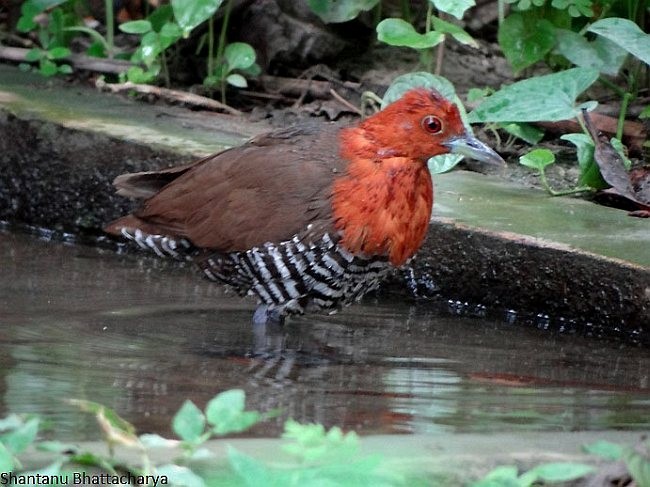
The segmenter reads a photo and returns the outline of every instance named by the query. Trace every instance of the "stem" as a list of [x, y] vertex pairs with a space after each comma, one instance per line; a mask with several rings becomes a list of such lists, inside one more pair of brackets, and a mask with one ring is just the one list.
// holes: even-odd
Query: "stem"
[[211, 77], [214, 73], [214, 15], [209, 20], [208, 25], [209, 29], [208, 34], [208, 48], [207, 71], [207, 75]]
[[114, 43], [114, 21], [113, 0], [105, 0], [105, 10], [106, 32], [106, 40], [108, 47], [107, 55], [109, 59], [113, 59]]
[[228, 0], [226, 4], [224, 15], [221, 28], [217, 50], [217, 65], [221, 65], [224, 49], [225, 51], [226, 35], [227, 28], [229, 21], [230, 13], [232, 4], [232, 0]]
[[441, 73], [444, 56], [446, 40], [446, 35], [438, 45], [436, 51], [436, 63], [434, 75], [435, 74], [439, 76]]
[[[430, 72], [432, 71], [433, 58], [431, 49], [426, 49], [423, 54], [422, 59], [424, 65], [427, 71]], [[431, 30], [431, 26], [432, 24], [431, 19], [433, 11], [433, 4], [429, 0], [427, 8], [425, 28], [425, 33], [429, 33]]]
[[161, 61], [163, 76], [165, 84], [165, 85], [168, 89], [170, 86], [170, 79], [168, 66], [166, 57], [166, 53], [163, 51], [161, 54]]
[[575, 194], [584, 192], [593, 191], [592, 187], [584, 186], [579, 186], [571, 189], [561, 190], [554, 190], [550, 185], [546, 177], [545, 173], [543, 169], [539, 169], [540, 182], [545, 190], [552, 196], [562, 196]]
[[622, 97], [624, 96], [626, 92], [621, 88], [614, 83], [603, 77], [599, 77], [598, 80], [600, 82], [616, 93], [617, 95]]
[[619, 114], [617, 126], [617, 130], [616, 135], [617, 139], [622, 140], [623, 133], [626, 114], [629, 104], [629, 103], [633, 97], [632, 93], [626, 92], [623, 97], [621, 104], [621, 108]]
[[504, 20], [505, 16], [505, 0], [498, 0], [498, 22], [499, 26], [501, 25]]
[[[402, 18], [406, 21], [410, 23], [412, 23], [412, 18], [410, 6], [410, 2], [407, 0], [401, 0], [400, 5], [401, 3], [401, 10]], [[381, 2], [378, 3], [381, 4]]]
[[381, 20], [382, 14], [382, 1], [378, 2], [374, 10], [374, 26], [376, 29], [376, 27]]

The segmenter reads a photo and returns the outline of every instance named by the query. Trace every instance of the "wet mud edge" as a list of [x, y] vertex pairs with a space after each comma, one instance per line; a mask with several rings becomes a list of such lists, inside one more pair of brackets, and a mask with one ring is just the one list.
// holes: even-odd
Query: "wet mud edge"
[[[392, 279], [382, 289], [390, 295], [408, 296], [413, 285], [435, 288], [435, 297], [484, 305], [489, 308], [512, 309], [520, 312], [545, 315], [591, 326], [608, 334], [639, 338], [646, 343], [650, 325], [650, 269], [619, 260], [604, 257], [539, 239], [460, 225], [450, 220], [434, 218], [424, 245], [413, 262], [410, 286], [404, 279]], [[174, 165], [193, 159], [194, 154], [180, 154], [145, 144], [122, 140], [102, 133], [73, 129], [34, 117], [15, 114], [0, 107], [0, 220], [38, 226], [78, 234], [102, 236], [101, 228], [105, 223], [131, 210], [133, 203], [114, 194], [111, 182], [120, 173], [148, 170]]]

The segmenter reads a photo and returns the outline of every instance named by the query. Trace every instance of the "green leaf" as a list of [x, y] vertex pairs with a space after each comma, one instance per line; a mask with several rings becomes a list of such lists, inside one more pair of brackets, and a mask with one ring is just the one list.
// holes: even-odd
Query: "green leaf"
[[482, 479], [472, 484], [471, 487], [522, 487], [522, 483], [519, 482], [518, 477], [518, 469], [514, 466], [506, 465], [508, 466], [500, 466], [493, 469]]
[[429, 171], [433, 174], [438, 174], [446, 172], [450, 170], [458, 164], [465, 156], [458, 154], [443, 154], [441, 155], [434, 156], [427, 160]]
[[248, 85], [246, 79], [240, 74], [234, 73], [236, 74], [232, 74], [228, 75], [226, 79], [227, 83], [233, 86], [240, 88], [246, 88]]
[[240, 389], [232, 389], [223, 392], [217, 395], [207, 403], [205, 412], [208, 423], [212, 425], [216, 425], [226, 417], [229, 417], [243, 412], [245, 405], [245, 392]]
[[638, 487], [650, 487], [650, 460], [644, 456], [630, 448], [624, 449], [623, 459], [631, 475]]
[[139, 438], [141, 443], [147, 448], [173, 448], [179, 445], [179, 440], [173, 440], [165, 438], [157, 434], [143, 434], [139, 436]]
[[45, 56], [46, 56], [46, 52], [41, 49], [37, 48], [31, 48], [25, 55], [25, 61], [32, 62], [38, 61], [39, 60]]
[[481, 101], [495, 91], [488, 87], [482, 89], [478, 88], [470, 88], [467, 93], [467, 98], [466, 96], [468, 102], [476, 102]]
[[382, 101], [381, 108], [383, 109], [391, 103], [395, 102], [411, 89], [420, 87], [427, 88], [432, 88], [439, 92], [442, 96], [452, 101], [458, 107], [461, 117], [465, 126], [469, 129], [469, 124], [467, 115], [464, 107], [460, 99], [457, 95], [454, 87], [452, 83], [444, 77], [431, 74], [427, 72], [412, 72], [397, 77], [393, 81], [385, 93]]
[[577, 150], [577, 157], [580, 169], [580, 175], [578, 181], [578, 185], [585, 185], [597, 189], [603, 189], [609, 186], [601, 176], [599, 167], [594, 158], [594, 146], [593, 139], [589, 136], [583, 133], [576, 133], [574, 134], [566, 134], [561, 136], [561, 140], [566, 140], [574, 144]]
[[15, 455], [24, 451], [28, 446], [34, 442], [38, 432], [39, 420], [35, 418], [30, 419], [20, 426], [7, 433], [0, 435], [0, 442], [10, 451]]
[[638, 25], [629, 20], [621, 18], [607, 18], [594, 22], [587, 30], [606, 38], [639, 59], [650, 65], [650, 35], [643, 32]]
[[382, 100], [381, 109], [385, 108], [390, 104], [400, 99], [409, 90], [420, 87], [436, 89], [443, 97], [453, 100], [457, 96], [453, 84], [444, 77], [421, 71], [422, 72], [414, 72], [401, 75], [395, 78], [385, 93]]
[[376, 27], [379, 40], [390, 45], [408, 47], [415, 49], [424, 49], [432, 47], [438, 44], [444, 39], [444, 35], [440, 32], [432, 31], [425, 34], [418, 33], [411, 24], [401, 19], [392, 18], [382, 20]]
[[150, 83], [156, 79], [159, 70], [156, 69], [144, 71], [141, 67], [137, 66], [133, 66], [128, 69], [126, 75], [128, 81], [138, 84], [143, 83]]
[[164, 4], [166, 5], [161, 5], [154, 9], [152, 13], [146, 19], [151, 23], [153, 31], [160, 32], [163, 26], [168, 23], [173, 23], [173, 10], [171, 4]]
[[603, 73], [611, 75], [617, 75], [627, 56], [627, 52], [616, 45], [616, 44], [603, 37], [598, 37], [593, 41], [589, 41], [583, 36], [570, 30], [562, 29], [556, 29], [556, 33], [557, 43], [555, 47], [555, 51], [563, 56], [574, 64], [581, 67], [596, 69]]
[[166, 49], [175, 43], [181, 38], [183, 33], [179, 26], [172, 22], [168, 22], [162, 26], [160, 30], [159, 35], [160, 42], [162, 49]]
[[219, 394], [209, 402], [206, 408], [206, 415], [209, 424], [213, 426], [212, 432], [217, 435], [222, 435], [244, 431], [248, 429], [253, 425], [261, 420], [262, 417], [260, 413], [253, 411], [244, 411], [245, 401], [245, 394], [243, 390], [237, 389], [232, 389]]
[[174, 16], [178, 24], [183, 31], [185, 36], [196, 27], [213, 16], [220, 6], [223, 0], [171, 0], [172, 7], [174, 12]]
[[102, 416], [108, 423], [111, 426], [117, 430], [130, 434], [135, 434], [135, 427], [127, 421], [120, 417], [114, 410], [103, 405], [102, 404], [91, 401], [76, 399], [66, 401], [70, 404], [77, 407], [84, 412], [91, 413], [97, 416]]
[[18, 67], [21, 72], [29, 72], [32, 70], [32, 66], [28, 63], [19, 63]]
[[9, 472], [13, 470], [14, 464], [14, 458], [12, 454], [3, 443], [0, 439], [0, 472]]
[[87, 49], [86, 54], [93, 57], [104, 58], [106, 57], [106, 50], [104, 44], [101, 42], [94, 41]]
[[72, 74], [73, 72], [72, 66], [65, 64], [62, 65], [58, 66], [58, 72], [62, 74]]
[[543, 130], [526, 123], [505, 123], [499, 124], [500, 128], [532, 145], [536, 144], [543, 138], [544, 134]]
[[436, 9], [449, 14], [455, 17], [460, 20], [468, 9], [476, 5], [474, 0], [430, 0]]
[[328, 431], [320, 424], [301, 424], [291, 419], [286, 421], [282, 438], [294, 441], [283, 446], [283, 450], [289, 454], [297, 457], [303, 462], [310, 463], [319, 462], [348, 461], [358, 451], [358, 437], [355, 432], [343, 433], [339, 427], [333, 427]]
[[145, 34], [141, 39], [141, 44], [139, 49], [134, 53], [134, 57], [139, 56], [146, 66], [151, 67], [158, 59], [162, 51], [162, 48], [160, 42], [160, 35], [157, 33], [152, 31]]
[[71, 53], [70, 49], [69, 49], [65, 47], [55, 47], [49, 50], [48, 51], [48, 57], [53, 60], [57, 59], [61, 59], [66, 57], [70, 55]]
[[21, 16], [18, 21], [17, 28], [20, 32], [28, 32], [38, 27], [34, 21], [34, 17], [48, 9], [52, 8], [58, 5], [65, 3], [68, 0], [27, 0], [21, 4]]
[[536, 149], [518, 158], [520, 163], [525, 166], [543, 171], [545, 167], [555, 162], [555, 156], [550, 150], [546, 149]]
[[260, 75], [262, 73], [262, 69], [261, 68], [257, 63], [253, 63], [250, 67], [246, 68], [240, 69], [240, 71], [245, 77], [250, 78], [256, 77]]
[[182, 439], [189, 442], [194, 442], [198, 440], [204, 432], [206, 419], [200, 409], [190, 400], [186, 400], [174, 417], [172, 421], [172, 430]]
[[599, 74], [597, 70], [582, 68], [573, 68], [558, 73], [530, 78], [512, 84], [503, 88], [487, 98], [474, 111], [469, 114], [470, 123], [483, 122], [520, 122], [553, 121], [570, 119], [580, 115], [581, 106], [575, 106], [576, 100], [579, 95], [595, 82]]
[[56, 75], [58, 71], [58, 67], [55, 63], [48, 59], [42, 59], [39, 67], [39, 71], [43, 76], [50, 77]]
[[166, 477], [169, 484], [181, 487], [205, 487], [205, 483], [203, 479], [187, 467], [170, 464], [163, 465], [156, 468], [156, 473], [157, 475]]
[[623, 455], [623, 449], [620, 445], [603, 440], [600, 440], [593, 443], [583, 446], [583, 450], [588, 453], [599, 456], [606, 459], [615, 461], [621, 459]]
[[594, 467], [585, 464], [566, 462], [558, 462], [552, 463], [543, 464], [533, 468], [528, 472], [534, 472], [539, 478], [545, 482], [552, 483], [566, 482], [580, 478], [581, 478], [594, 471]]
[[506, 58], [512, 66], [515, 73], [543, 59], [551, 50], [555, 43], [555, 29], [552, 23], [545, 19], [538, 19], [519, 12], [515, 12], [509, 15], [500, 25], [498, 35], [498, 41]]
[[594, 17], [594, 12], [592, 8], [592, 0], [552, 0], [551, 4], [553, 8], [564, 10], [568, 12], [571, 17], [578, 17], [582, 16], [587, 17]]
[[437, 17], [432, 17], [433, 28], [438, 32], [449, 34], [460, 43], [471, 46], [478, 49], [478, 43], [462, 28], [452, 23], [443, 20]]
[[236, 42], [227, 45], [224, 51], [224, 56], [228, 64], [228, 66], [231, 70], [240, 69], [245, 69], [251, 67], [255, 62], [256, 58], [256, 54], [253, 48], [249, 44], [241, 42]]
[[119, 27], [120, 30], [128, 34], [139, 34], [141, 35], [146, 33], [152, 31], [152, 24], [147, 20], [135, 20], [120, 24]]
[[349, 21], [357, 17], [360, 12], [370, 10], [378, 4], [380, 0], [308, 0], [307, 2], [311, 10], [325, 23], [337, 23]]
[[219, 85], [222, 79], [216, 76], [206, 76], [203, 81], [203, 85], [209, 87], [214, 87]]
[[250, 486], [258, 486], [273, 485], [270, 481], [272, 474], [265, 465], [256, 459], [242, 453], [228, 445], [227, 450], [228, 460], [232, 468], [241, 478], [245, 480], [245, 485]]
[[650, 104], [643, 109], [639, 115], [640, 120], [641, 119], [645, 119], [650, 118]]

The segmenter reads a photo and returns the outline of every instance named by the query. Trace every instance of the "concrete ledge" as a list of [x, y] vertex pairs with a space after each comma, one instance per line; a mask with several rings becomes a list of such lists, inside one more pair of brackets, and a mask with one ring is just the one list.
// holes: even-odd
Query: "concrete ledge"
[[[146, 105], [80, 87], [68, 87], [0, 65], [0, 219], [75, 232], [99, 234], [103, 224], [131, 209], [131, 202], [114, 195], [110, 182], [117, 174], [177, 164], [201, 154], [222, 149], [267, 129], [264, 124], [248, 124], [236, 117], [200, 114], [178, 108]], [[650, 323], [650, 225], [645, 221], [633, 221], [622, 213], [619, 217], [592, 215], [599, 210], [594, 204], [581, 211], [592, 220], [575, 220], [574, 227], [591, 227], [594, 221], [606, 222], [608, 237], [620, 235], [626, 246], [609, 250], [605, 258], [597, 245], [592, 252], [589, 244], [605, 230], [583, 237], [574, 235], [570, 246], [519, 235], [530, 231], [529, 223], [543, 213], [538, 208], [542, 199], [531, 190], [518, 200], [532, 200], [536, 206], [527, 208], [519, 222], [510, 219], [512, 202], [500, 193], [492, 193], [475, 183], [481, 178], [447, 175], [436, 179], [437, 195], [436, 214], [446, 216], [433, 221], [427, 241], [413, 265], [416, 280], [424, 284], [431, 282], [439, 288], [439, 297], [551, 316], [549, 327], [582, 326], [588, 334], [618, 336], [648, 342]], [[475, 204], [481, 208], [501, 208], [497, 223], [509, 228], [489, 225], [496, 218], [484, 215], [472, 220], [468, 218], [469, 199], [458, 197], [466, 186], [466, 195], [489, 194]], [[404, 294], [408, 288], [400, 281], [387, 286], [391, 292]], [[552, 212], [544, 217], [553, 223], [566, 217]], [[562, 228], [550, 234], [562, 239]], [[569, 219], [564, 228], [573, 228]], [[574, 247], [585, 243], [581, 251]]]

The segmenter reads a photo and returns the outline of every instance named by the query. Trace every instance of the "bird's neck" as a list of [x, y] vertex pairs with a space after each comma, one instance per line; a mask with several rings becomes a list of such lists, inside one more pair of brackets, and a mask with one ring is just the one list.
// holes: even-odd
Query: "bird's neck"
[[348, 251], [372, 256], [386, 255], [392, 264], [398, 266], [402, 264], [418, 250], [426, 234], [431, 214], [433, 195], [431, 176], [424, 162], [377, 149], [376, 142], [366, 135], [361, 127], [342, 130], [340, 138], [340, 154], [348, 163], [347, 172], [333, 184], [332, 202], [335, 226], [341, 235], [341, 243]]

